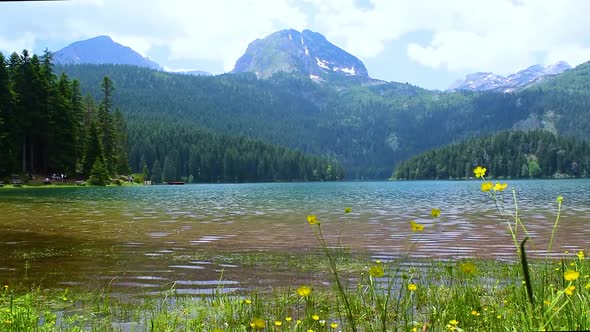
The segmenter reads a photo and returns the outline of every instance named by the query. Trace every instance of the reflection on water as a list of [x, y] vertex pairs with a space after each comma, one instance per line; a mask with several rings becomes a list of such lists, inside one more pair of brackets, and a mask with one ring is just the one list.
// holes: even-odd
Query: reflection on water
[[[49, 287], [106, 287], [157, 292], [172, 287], [185, 294], [210, 294], [216, 290], [227, 291], [263, 285], [286, 285], [296, 277], [288, 271], [263, 269], [212, 261], [197, 261], [192, 255], [199, 252], [220, 253], [252, 251], [307, 252], [318, 246], [304, 217], [311, 213], [317, 214], [329, 242], [338, 242], [358, 253], [367, 253], [377, 259], [390, 260], [412, 250], [412, 257], [491, 257], [508, 260], [514, 257], [514, 246], [505, 226], [499, 219], [491, 202], [480, 190], [478, 181], [427, 181], [423, 182], [373, 182], [199, 185], [101, 188], [57, 188], [0, 190], [0, 282], [32, 282]], [[547, 180], [543, 181], [510, 181], [518, 191], [520, 216], [528, 225], [532, 241], [530, 253], [544, 254], [555, 217], [557, 195], [564, 196], [564, 207], [556, 240], [556, 249], [588, 249], [590, 240], [590, 205], [589, 180]], [[424, 232], [412, 234], [409, 225], [410, 219], [427, 226]], [[432, 207], [441, 208], [441, 218], [434, 220], [428, 216]], [[505, 192], [507, 213], [514, 211], [510, 192]], [[353, 213], [344, 215], [343, 207], [352, 207]]]

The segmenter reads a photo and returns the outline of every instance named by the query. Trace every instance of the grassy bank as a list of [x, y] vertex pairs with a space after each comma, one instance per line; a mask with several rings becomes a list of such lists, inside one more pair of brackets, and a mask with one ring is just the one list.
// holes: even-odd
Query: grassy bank
[[[343, 300], [333, 279], [327, 278], [327, 283], [321, 282], [293, 285], [288, 288], [227, 294], [220, 288], [217, 294], [207, 297], [190, 297], [177, 294], [173, 286], [156, 295], [139, 294], [135, 297], [111, 297], [108, 291], [28, 290], [15, 289], [12, 285], [3, 287], [0, 297], [0, 331], [77, 331], [84, 330], [107, 331], [250, 331], [254, 330], [275, 331], [328, 331], [351, 330], [353, 326], [359, 331], [437, 331], [446, 330], [487, 331], [585, 330], [590, 329], [590, 264], [580, 252], [566, 254], [559, 260], [530, 262], [533, 299], [531, 303], [524, 283], [521, 266], [514, 262], [501, 262], [484, 260], [391, 262], [366, 262], [365, 266], [354, 257], [338, 258], [349, 261], [340, 272], [347, 304]], [[324, 265], [323, 271], [329, 276], [330, 266]], [[347, 305], [352, 309], [352, 317], [347, 317]]]
[[[13, 189], [34, 188], [70, 188], [79, 187], [101, 187], [99, 186], [95, 186], [89, 185], [85, 183], [82, 185], [77, 185], [76, 183], [64, 182], [66, 183], [38, 184], [40, 183], [29, 184], [25, 184], [16, 186], [11, 184], [3, 185], [0, 188], [0, 190], [5, 189]], [[115, 184], [110, 184], [106, 186], [108, 187], [132, 186], [143, 186], [143, 184], [124, 182], [119, 185]]]

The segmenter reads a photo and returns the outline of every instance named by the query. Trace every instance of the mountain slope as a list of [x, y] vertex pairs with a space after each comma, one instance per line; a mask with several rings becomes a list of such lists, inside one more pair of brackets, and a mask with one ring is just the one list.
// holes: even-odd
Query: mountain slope
[[90, 39], [76, 42], [65, 47], [53, 54], [53, 60], [55, 64], [115, 64], [132, 65], [154, 69], [162, 69], [158, 64], [142, 56], [130, 48], [115, 42], [108, 36], [99, 36]]
[[464, 80], [456, 82], [449, 87], [449, 91], [479, 91], [496, 90], [506, 92], [511, 92], [524, 87], [542, 78], [553, 75], [559, 74], [572, 68], [565, 62], [562, 61], [545, 67], [538, 65], [534, 65], [505, 77], [488, 72], [484, 73], [478, 73], [468, 74]]
[[[390, 176], [392, 165], [417, 153], [458, 139], [509, 128], [516, 122], [525, 120], [529, 115], [527, 108], [516, 108], [515, 96], [490, 94], [480, 95], [433, 92], [402, 84], [390, 83], [386, 85], [369, 86], [353, 85], [346, 88], [335, 88], [329, 84], [315, 84], [311, 79], [285, 73], [277, 73], [269, 79], [262, 80], [251, 74], [229, 74], [210, 77], [198, 77], [147, 70], [138, 67], [106, 65], [78, 65], [56, 67], [56, 71], [65, 71], [69, 76], [80, 79], [82, 90], [100, 98], [100, 80], [107, 75], [113, 80], [116, 90], [114, 101], [128, 117], [130, 129], [137, 121], [171, 122], [181, 120], [215, 132], [241, 135], [335, 159], [341, 162], [349, 179], [382, 179]], [[129, 157], [132, 168], [138, 167], [143, 148], [133, 148], [135, 143], [131, 141], [132, 151]]]
[[[252, 73], [228, 74], [209, 77], [174, 74], [129, 66], [107, 65], [73, 65], [56, 67], [57, 72], [64, 71], [71, 77], [79, 79], [84, 92], [100, 98], [100, 82], [104, 76], [109, 76], [115, 84], [116, 92], [114, 101], [128, 117], [130, 129], [139, 122], [170, 123], [181, 121], [217, 133], [240, 135], [338, 160], [344, 166], [347, 177], [353, 179], [383, 179], [391, 176], [391, 167], [417, 153], [467, 138], [489, 134], [506, 129], [547, 129], [556, 134], [590, 139], [590, 64], [586, 64], [514, 93], [480, 92], [463, 91], [454, 93], [431, 91], [401, 83], [371, 84], [315, 84], [312, 80], [297, 73], [276, 72], [269, 79], [259, 79]], [[153, 154], [151, 145], [131, 141], [132, 148], [129, 158], [133, 169], [141, 169], [140, 156]], [[141, 133], [151, 126], [146, 126]]]
[[232, 73], [252, 72], [261, 78], [267, 78], [278, 72], [285, 72], [296, 73], [314, 79], [322, 79], [327, 80], [351, 77], [364, 81], [370, 79], [363, 63], [357, 58], [331, 43], [321, 34], [307, 30], [301, 32], [292, 29], [275, 32], [263, 39], [259, 39], [250, 43], [244, 55], [238, 59]]

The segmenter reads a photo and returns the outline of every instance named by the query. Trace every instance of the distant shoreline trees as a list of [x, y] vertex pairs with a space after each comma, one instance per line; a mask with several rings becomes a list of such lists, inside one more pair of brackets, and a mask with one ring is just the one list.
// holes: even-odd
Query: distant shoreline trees
[[558, 136], [544, 130], [525, 131], [503, 131], [489, 136], [470, 139], [457, 144], [449, 145], [422, 153], [398, 164], [393, 173], [393, 178], [410, 180], [419, 179], [449, 179], [468, 178], [472, 176], [472, 169], [477, 165], [486, 166], [489, 177], [522, 178], [529, 178], [590, 177], [590, 143], [584, 140]]

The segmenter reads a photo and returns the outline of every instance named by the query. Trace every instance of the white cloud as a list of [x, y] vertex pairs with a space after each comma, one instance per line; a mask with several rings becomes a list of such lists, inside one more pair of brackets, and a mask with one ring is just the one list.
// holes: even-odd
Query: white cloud
[[78, 0], [55, 5], [55, 3], [23, 4], [14, 3], [9, 5], [0, 4], [0, 31], [12, 31], [11, 37], [1, 41], [0, 47], [6, 51], [16, 47], [26, 33], [30, 33], [38, 40], [60, 39], [64, 41], [64, 46], [71, 42], [100, 35], [109, 35], [116, 41], [132, 48], [145, 56], [149, 56], [150, 50], [156, 47], [165, 47], [170, 51], [170, 59], [189, 59], [214, 60], [223, 62], [225, 69], [230, 70], [239, 56], [244, 52], [249, 42], [257, 38], [261, 38], [277, 30], [291, 27], [303, 30], [307, 26], [306, 15], [290, 4], [289, 0], [266, 0], [248, 1], [236, 0], [214, 1], [196, 0], [153, 1], [131, 0], [122, 1], [114, 0]]
[[455, 72], [468, 71], [493, 71], [503, 75], [539, 61], [548, 63], [563, 59], [574, 65], [589, 59], [590, 39], [590, 21], [585, 16], [590, 10], [590, 1], [580, 0], [493, 0], [455, 0], [443, 1], [421, 0], [371, 0], [360, 7], [357, 0], [152, 0], [75, 0], [64, 2], [0, 3], [0, 31], [11, 31], [0, 38], [0, 50], [9, 51], [31, 48], [41, 41], [60, 41], [62, 47], [74, 41], [99, 35], [110, 35], [116, 41], [132, 48], [147, 56], [158, 50], [166, 49], [171, 62], [183, 63], [187, 67], [191, 67], [191, 61], [203, 63], [217, 62], [229, 71], [251, 41], [283, 28], [310, 29], [322, 33], [331, 41], [353, 54], [365, 59], [381, 56], [386, 45], [410, 33], [421, 33], [430, 39], [406, 44], [406, 54], [416, 65]]
[[555, 63], [559, 61], [563, 60], [567, 61], [570, 65], [574, 66], [585, 62], [590, 61], [590, 47], [584, 47], [574, 46], [570, 47], [566, 46], [558, 49], [553, 50], [549, 52], [546, 58], [546, 63]]
[[306, 0], [319, 10], [314, 22], [330, 39], [337, 41], [353, 54], [366, 58], [379, 56], [385, 44], [410, 32], [427, 32], [432, 34], [432, 40], [425, 44], [411, 43], [407, 46], [407, 55], [415, 62], [425, 66], [453, 71], [480, 70], [508, 73], [535, 63], [540, 55], [545, 62], [551, 62], [558, 56], [577, 65], [586, 55], [586, 50], [590, 45], [590, 38], [585, 37], [590, 29], [590, 21], [585, 16], [590, 10], [590, 2], [582, 0], [525, 0], [521, 1], [505, 0], [466, 0], [438, 1], [416, 0], [411, 2], [403, 0], [373, 0], [371, 8], [356, 8], [353, 0]]
[[29, 50], [32, 49], [35, 43], [35, 36], [31, 33], [25, 33], [14, 39], [9, 39], [4, 37], [0, 35], [0, 50], [4, 50], [9, 51], [9, 53], [15, 52], [19, 53], [25, 49]]

